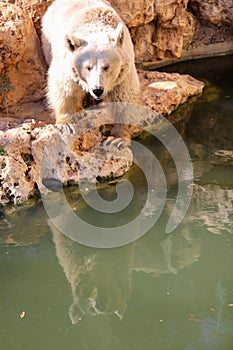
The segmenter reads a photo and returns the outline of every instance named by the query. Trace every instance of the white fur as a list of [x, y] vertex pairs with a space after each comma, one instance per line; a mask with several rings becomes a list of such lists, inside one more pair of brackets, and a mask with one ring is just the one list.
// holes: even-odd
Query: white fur
[[93, 89], [100, 86], [104, 90], [101, 99], [107, 102], [128, 102], [137, 103], [139, 99], [139, 83], [134, 61], [134, 54], [132, 42], [127, 28], [119, 16], [107, 1], [89, 0], [55, 0], [44, 16], [42, 22], [42, 29], [43, 35], [42, 40], [44, 53], [47, 61], [50, 66], [48, 72], [48, 99], [51, 107], [55, 113], [57, 122], [61, 122], [83, 108], [82, 102], [87, 91], [94, 97]]

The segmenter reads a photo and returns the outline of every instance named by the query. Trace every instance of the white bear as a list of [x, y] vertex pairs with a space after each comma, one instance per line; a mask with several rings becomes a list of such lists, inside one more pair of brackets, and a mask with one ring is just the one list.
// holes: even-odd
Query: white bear
[[140, 100], [140, 89], [138, 75], [135, 67], [133, 46], [129, 32], [126, 26], [109, 2], [102, 0], [55, 0], [45, 14], [42, 20], [42, 29], [43, 35], [42, 40], [43, 48], [47, 63], [50, 65], [48, 72], [48, 101], [50, 106], [55, 113], [57, 123], [69, 122], [71, 116], [83, 108], [83, 100], [88, 92], [96, 101], [111, 102], [127, 102], [137, 104]]

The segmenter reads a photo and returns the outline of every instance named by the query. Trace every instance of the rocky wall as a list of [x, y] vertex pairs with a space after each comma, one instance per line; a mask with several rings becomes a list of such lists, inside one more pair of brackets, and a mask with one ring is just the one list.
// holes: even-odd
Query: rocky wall
[[[227, 0], [170, 0], [110, 0], [111, 4], [115, 7], [128, 26], [134, 43], [137, 65], [150, 68], [190, 58], [233, 53], [233, 0]], [[41, 51], [40, 38], [41, 34], [40, 21], [47, 8], [53, 0], [1, 0], [0, 7], [1, 26], [0, 31], [0, 117], [11, 117], [23, 119], [32, 117], [36, 119], [45, 120], [49, 118], [44, 105], [46, 73], [47, 68]]]

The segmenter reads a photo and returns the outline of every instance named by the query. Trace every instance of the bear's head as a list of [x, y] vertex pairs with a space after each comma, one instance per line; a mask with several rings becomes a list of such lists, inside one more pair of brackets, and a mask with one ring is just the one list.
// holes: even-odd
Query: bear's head
[[67, 54], [68, 54], [71, 59], [72, 63], [72, 70], [73, 80], [78, 82], [84, 90], [88, 92], [97, 100], [103, 99], [109, 92], [113, 90], [115, 86], [120, 84], [124, 78], [129, 66], [128, 58], [127, 60], [124, 47], [124, 30], [123, 26], [120, 22], [116, 29], [105, 31], [94, 31], [83, 39], [74, 34], [65, 36]]

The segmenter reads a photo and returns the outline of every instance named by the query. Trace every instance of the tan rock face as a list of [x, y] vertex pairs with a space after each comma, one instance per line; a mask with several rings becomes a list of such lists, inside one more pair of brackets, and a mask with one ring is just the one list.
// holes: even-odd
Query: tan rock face
[[40, 43], [34, 27], [32, 19], [19, 7], [12, 4], [0, 2], [0, 14], [1, 18], [0, 39], [0, 112], [1, 116], [14, 114], [18, 107], [29, 103], [39, 101], [44, 95], [46, 68], [40, 47]]
[[131, 36], [134, 44], [135, 58], [136, 60], [140, 62], [145, 61], [152, 61], [154, 58], [156, 54], [156, 48], [154, 44], [155, 38], [155, 28], [154, 23], [150, 23], [145, 25], [144, 25], [130, 29]]
[[141, 25], [135, 29], [131, 29], [131, 33], [135, 46], [136, 62], [149, 62], [151, 67], [151, 61], [154, 62], [154, 66], [170, 62], [173, 62], [183, 58], [198, 57], [233, 52], [233, 23], [232, 19], [233, 13], [231, 0], [216, 1], [212, 0], [203, 1], [173, 0], [162, 1], [158, 0], [154, 2], [154, 20], [147, 24], [141, 23]]
[[212, 23], [217, 25], [221, 23], [228, 23], [232, 25], [233, 23], [233, 2], [228, 0], [210, 0], [206, 1], [196, 0], [191, 0], [190, 3], [190, 7], [204, 20], [209, 21]]
[[29, 16], [32, 20], [39, 36], [41, 32], [41, 28], [40, 21], [46, 10], [53, 0], [45, 0], [47, 1], [41, 0], [4, 0], [5, 3], [9, 3], [14, 4], [23, 9]]
[[132, 27], [137, 27], [143, 24], [146, 24], [154, 20], [156, 16], [155, 11], [155, 1], [153, 0], [140, 0], [134, 1], [120, 0], [122, 1], [115, 0], [111, 0], [109, 1], [112, 5], [118, 12], [127, 25], [127, 26]]
[[184, 58], [205, 56], [233, 52], [233, 4], [231, 0], [209, 0], [205, 1], [197, 0], [160, 0], [152, 1], [146, 0], [134, 1], [119, 1], [111, 0], [112, 5], [116, 8], [129, 27], [135, 47], [135, 54], [137, 63], [146, 62], [153, 62], [155, 66], [159, 64], [162, 65], [166, 62], [172, 62]]

